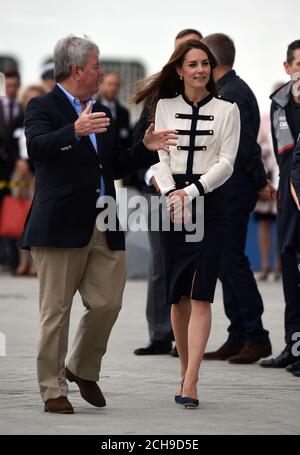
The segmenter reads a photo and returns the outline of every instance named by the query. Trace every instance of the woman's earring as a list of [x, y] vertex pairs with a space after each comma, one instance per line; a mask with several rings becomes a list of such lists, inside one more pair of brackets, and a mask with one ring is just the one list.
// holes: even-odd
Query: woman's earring
[[182, 81], [183, 80], [183, 76], [180, 76], [180, 80]]

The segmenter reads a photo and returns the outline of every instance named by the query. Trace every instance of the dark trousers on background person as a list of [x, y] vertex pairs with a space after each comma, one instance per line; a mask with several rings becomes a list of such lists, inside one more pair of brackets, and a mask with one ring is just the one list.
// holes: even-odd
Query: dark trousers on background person
[[281, 255], [283, 288], [285, 301], [285, 315], [284, 319], [285, 329], [285, 342], [290, 352], [292, 345], [296, 342], [292, 340], [292, 335], [296, 332], [300, 332], [300, 295], [299, 274], [295, 254], [291, 253], [286, 253]]
[[[147, 296], [146, 315], [148, 326], [150, 341], [159, 341], [170, 342], [174, 339], [170, 319], [170, 307], [167, 303], [167, 295], [165, 279], [163, 256], [162, 253], [160, 239], [161, 235], [159, 231], [152, 231], [150, 226], [149, 227], [148, 235], [150, 246], [149, 268], [148, 279], [148, 287]], [[160, 197], [151, 193], [146, 194], [148, 202], [148, 220], [150, 225], [151, 218], [151, 214], [153, 216], [156, 209], [151, 203], [151, 198]]]
[[151, 250], [150, 251], [149, 266], [146, 316], [148, 324], [149, 335], [150, 341], [172, 341], [173, 337], [170, 316], [170, 307], [167, 303], [166, 289], [165, 284], [165, 278], [160, 242], [160, 233], [149, 231], [148, 236]]
[[240, 172], [234, 174], [231, 178], [224, 186], [225, 197], [228, 220], [227, 229], [227, 234], [224, 253], [219, 275], [223, 288], [223, 293], [225, 313], [230, 321], [230, 325], [228, 329], [229, 334], [227, 342], [229, 345], [238, 347], [242, 346], [246, 343], [253, 344], [265, 343], [268, 339], [268, 332], [263, 327], [261, 318], [264, 310], [262, 299], [257, 287], [256, 282], [247, 257], [245, 251], [249, 218], [251, 212], [254, 208], [257, 200], [257, 193], [251, 183], [249, 177], [244, 173]]
[[19, 254], [17, 245], [17, 241], [14, 239], [7, 238], [1, 237], [0, 240], [0, 264], [7, 268], [11, 271], [13, 272], [17, 267], [19, 262]]
[[0, 265], [4, 265], [6, 261], [6, 257], [5, 246], [4, 240], [1, 236], [0, 238]]

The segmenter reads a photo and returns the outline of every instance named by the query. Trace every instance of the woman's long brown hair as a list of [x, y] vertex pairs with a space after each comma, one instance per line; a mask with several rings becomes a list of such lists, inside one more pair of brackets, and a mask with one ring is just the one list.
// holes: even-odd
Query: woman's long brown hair
[[[138, 104], [145, 100], [150, 112], [150, 119], [153, 120], [157, 103], [161, 98], [173, 98], [184, 92], [184, 84], [177, 72], [178, 67], [182, 66], [185, 57], [188, 52], [193, 49], [201, 49], [206, 53], [212, 70], [216, 65], [216, 60], [211, 52], [204, 43], [194, 40], [189, 40], [176, 48], [168, 62], [159, 73], [155, 74], [144, 80], [138, 83], [144, 87], [131, 98], [131, 102]], [[212, 71], [211, 70], [210, 78], [206, 86], [207, 90], [214, 96], [217, 92], [213, 77]]]

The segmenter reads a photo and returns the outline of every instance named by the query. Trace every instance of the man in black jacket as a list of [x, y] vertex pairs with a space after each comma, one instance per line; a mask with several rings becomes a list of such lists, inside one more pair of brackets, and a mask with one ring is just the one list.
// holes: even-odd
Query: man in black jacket
[[276, 357], [261, 362], [261, 366], [267, 368], [283, 368], [288, 367], [291, 372], [300, 356], [298, 352], [293, 353], [293, 346], [300, 332], [300, 298], [299, 277], [297, 266], [296, 252], [298, 248], [297, 241], [300, 235], [299, 214], [297, 207], [291, 195], [290, 186], [290, 176], [297, 191], [297, 177], [299, 180], [299, 173], [295, 172], [299, 158], [299, 148], [300, 144], [296, 145], [300, 138], [300, 93], [299, 84], [300, 62], [300, 40], [296, 40], [288, 46], [286, 59], [284, 66], [287, 74], [291, 76], [291, 81], [279, 88], [271, 96], [271, 121], [274, 150], [280, 171], [277, 224], [278, 240], [281, 256], [283, 288], [285, 301], [285, 315], [284, 319], [285, 333], [285, 346], [282, 352]]
[[[14, 170], [16, 162], [19, 157], [19, 146], [18, 139], [14, 137], [14, 131], [23, 124], [23, 109], [17, 98], [20, 86], [20, 74], [14, 70], [5, 72], [5, 78], [6, 96], [0, 99], [0, 208], [4, 196], [10, 194], [10, 180]], [[0, 238], [0, 262], [4, 263], [12, 272], [18, 266], [18, 251], [15, 239], [6, 239]]]
[[4, 194], [9, 194], [9, 182], [19, 155], [19, 150], [18, 139], [14, 138], [13, 134], [15, 129], [21, 124], [23, 123], [23, 109], [17, 99], [20, 86], [20, 74], [16, 71], [7, 71], [5, 75], [6, 96], [0, 98], [0, 203]]
[[218, 64], [214, 71], [214, 76], [220, 96], [238, 104], [241, 117], [241, 132], [239, 148], [232, 177], [223, 185], [228, 219], [228, 232], [225, 250], [219, 276], [222, 282], [225, 313], [231, 323], [228, 329], [229, 335], [227, 340], [217, 351], [205, 354], [204, 359], [210, 359], [229, 360], [230, 363], [254, 363], [262, 357], [268, 357], [272, 352], [268, 332], [264, 329], [262, 323], [263, 303], [250, 267], [249, 261], [245, 253], [245, 248], [249, 215], [254, 208], [258, 197], [267, 200], [275, 196], [275, 191], [267, 179], [261, 157], [261, 150], [257, 142], [257, 138], [260, 122], [259, 110], [255, 96], [247, 84], [237, 76], [233, 68], [235, 56], [235, 49], [233, 41], [227, 36], [223, 34], [214, 34], [206, 37], [202, 40], [210, 49], [216, 58]]
[[115, 123], [115, 131], [119, 138], [120, 144], [123, 150], [128, 148], [132, 145], [132, 141], [130, 124], [130, 120], [129, 111], [125, 107], [121, 105], [118, 99], [121, 83], [119, 74], [113, 71], [105, 73], [100, 88], [100, 93], [99, 100], [101, 104], [107, 107], [110, 111], [113, 119]]
[[[167, 294], [165, 282], [165, 275], [163, 265], [163, 255], [161, 245], [161, 235], [159, 231], [151, 230], [150, 225], [148, 231], [148, 236], [150, 247], [147, 296], [146, 315], [150, 342], [147, 346], [136, 348], [133, 353], [140, 356], [151, 355], [170, 354], [172, 347], [172, 341], [174, 337], [171, 324], [170, 315], [170, 308], [167, 302]], [[136, 178], [136, 186], [141, 191], [148, 200], [149, 208], [148, 219], [150, 221], [155, 209], [151, 205], [151, 199], [156, 196], [159, 197], [159, 189], [157, 185], [151, 169], [142, 169], [131, 175], [131, 183], [135, 182], [132, 178]], [[138, 143], [141, 139], [149, 126], [149, 110], [147, 106], [144, 106], [141, 116], [133, 131], [133, 144]], [[146, 184], [148, 174], [151, 174], [148, 183]]]
[[[103, 232], [97, 229], [96, 222], [99, 211], [96, 207], [105, 195], [115, 200], [114, 178], [120, 178], [128, 172], [158, 162], [157, 154], [150, 152], [174, 143], [175, 136], [166, 132], [156, 133], [152, 124], [146, 133], [143, 141], [126, 151], [122, 151], [115, 140], [114, 127], [109, 110], [96, 101], [92, 106], [91, 96], [97, 92], [102, 75], [99, 59], [99, 48], [87, 39], [70, 36], [58, 41], [54, 51], [55, 74], [57, 85], [49, 94], [30, 100], [25, 115], [25, 130], [29, 157], [33, 161], [36, 172], [36, 192], [21, 241], [22, 246], [31, 249], [36, 264], [40, 286], [40, 336], [37, 365], [40, 390], [47, 412], [74, 413], [73, 407], [67, 399], [67, 379], [78, 384], [83, 399], [100, 408], [106, 404], [101, 391], [97, 384], [102, 358], [106, 350], [109, 335], [120, 309], [125, 282], [124, 233], [115, 228]], [[67, 368], [64, 367], [67, 350], [69, 321], [73, 297], [77, 290], [80, 292], [85, 309], [75, 337]]]

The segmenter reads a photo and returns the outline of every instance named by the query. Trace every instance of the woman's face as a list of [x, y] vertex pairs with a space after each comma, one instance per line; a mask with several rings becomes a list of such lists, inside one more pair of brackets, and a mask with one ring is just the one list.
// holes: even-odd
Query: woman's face
[[210, 63], [206, 52], [201, 49], [194, 48], [187, 52], [184, 59], [182, 66], [177, 69], [178, 74], [183, 77], [185, 87], [189, 87], [195, 89], [205, 88], [210, 79], [211, 69]]

